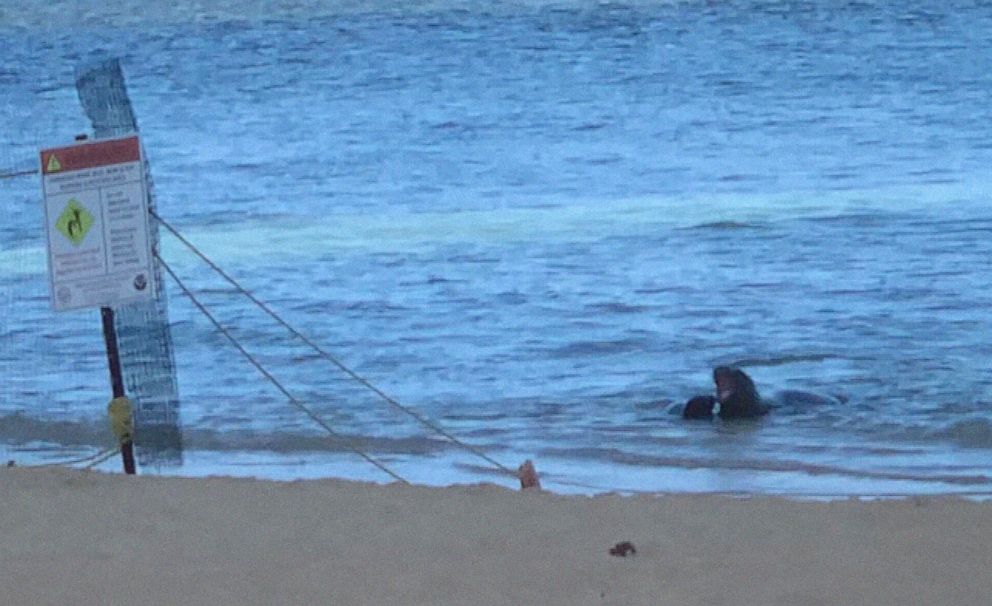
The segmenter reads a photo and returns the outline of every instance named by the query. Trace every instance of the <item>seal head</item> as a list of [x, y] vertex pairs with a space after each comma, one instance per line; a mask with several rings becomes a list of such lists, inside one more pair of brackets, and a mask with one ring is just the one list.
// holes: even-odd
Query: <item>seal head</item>
[[769, 407], [761, 399], [751, 378], [740, 369], [725, 366], [721, 366], [714, 369], [713, 374], [716, 391], [716, 400], [720, 403], [719, 415], [721, 419], [738, 418], [747, 418], [761, 416], [769, 412]]

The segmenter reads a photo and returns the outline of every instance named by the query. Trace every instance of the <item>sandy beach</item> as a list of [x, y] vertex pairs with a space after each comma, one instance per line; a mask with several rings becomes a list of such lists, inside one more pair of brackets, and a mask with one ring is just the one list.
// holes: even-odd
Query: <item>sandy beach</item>
[[[0, 471], [0, 594], [8, 605], [209, 604], [367, 604], [580, 605], [584, 604], [761, 605], [988, 605], [992, 599], [992, 503], [949, 498], [815, 502], [766, 497], [742, 498], [708, 495], [566, 497], [544, 492], [519, 492], [488, 485], [441, 488], [368, 484], [331, 480], [290, 483], [226, 478], [196, 479], [124, 476], [71, 470], [10, 468]], [[608, 551], [622, 541], [631, 541], [637, 552], [622, 558]]]

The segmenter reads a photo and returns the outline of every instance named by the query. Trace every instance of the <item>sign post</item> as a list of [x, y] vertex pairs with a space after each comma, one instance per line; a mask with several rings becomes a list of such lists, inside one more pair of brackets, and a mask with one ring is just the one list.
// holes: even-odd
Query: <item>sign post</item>
[[[113, 398], [108, 410], [111, 416], [111, 425], [118, 438], [121, 450], [123, 468], [126, 474], [135, 474], [135, 464], [133, 448], [133, 433], [130, 404], [125, 395], [115, 327], [113, 309], [109, 307], [101, 307], [101, 315], [104, 338], [106, 346]], [[121, 423], [114, 415], [122, 404], [124, 408], [123, 414], [127, 418]]]
[[112, 306], [154, 297], [155, 290], [145, 175], [140, 141], [137, 135], [88, 143], [82, 135], [75, 145], [42, 150], [40, 154], [48, 251], [48, 262], [52, 305], [55, 312], [100, 306], [113, 395], [111, 406], [112, 423], [120, 441], [125, 473], [135, 474], [129, 405], [126, 400]]

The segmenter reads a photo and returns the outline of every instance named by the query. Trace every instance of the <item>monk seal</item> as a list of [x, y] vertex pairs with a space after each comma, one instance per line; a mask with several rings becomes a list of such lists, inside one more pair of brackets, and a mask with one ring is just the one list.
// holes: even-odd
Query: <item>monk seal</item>
[[712, 419], [713, 415], [713, 410], [716, 404], [716, 397], [709, 395], [692, 397], [686, 404], [682, 412], [683, 419]]
[[713, 409], [719, 402], [718, 416], [722, 419], [751, 418], [762, 416], [768, 413], [770, 409], [767, 403], [761, 399], [751, 378], [740, 369], [724, 366], [714, 368], [713, 377], [716, 388], [716, 396], [695, 396], [687, 402], [683, 410], [683, 419], [712, 419]]
[[719, 366], [713, 370], [714, 381], [716, 385], [717, 396], [720, 406], [719, 415], [721, 419], [736, 418], [748, 418], [762, 416], [769, 412], [769, 406], [762, 401], [751, 378], [740, 369], [724, 366]]

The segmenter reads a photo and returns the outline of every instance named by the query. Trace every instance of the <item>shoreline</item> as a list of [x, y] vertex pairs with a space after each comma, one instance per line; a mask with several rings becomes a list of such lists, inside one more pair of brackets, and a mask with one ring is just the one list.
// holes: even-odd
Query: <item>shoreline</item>
[[[141, 601], [146, 604], [569, 604], [900, 604], [987, 604], [992, 590], [992, 503], [949, 496], [818, 501], [754, 495], [747, 497], [678, 494], [577, 496], [513, 490], [485, 484], [441, 488], [333, 480], [276, 481], [224, 477], [192, 478], [133, 476], [56, 468], [14, 468], [0, 469], [0, 546], [0, 592], [10, 604], [105, 604]], [[627, 557], [611, 556], [608, 550], [628, 540], [638, 552]]]
[[[798, 500], [895, 499], [957, 497], [980, 501], [992, 500], [992, 490], [969, 482], [942, 481], [939, 477], [913, 477], [900, 481], [887, 481], [882, 473], [848, 477], [799, 466], [792, 469], [754, 467], [729, 468], [698, 466], [670, 460], [656, 466], [627, 465], [613, 462], [578, 461], [551, 456], [535, 460], [543, 487], [554, 494], [592, 497], [605, 494], [636, 495], [710, 495], [736, 497], [765, 496]], [[391, 481], [386, 475], [356, 459], [351, 452], [288, 452], [185, 449], [175, 457], [145, 459], [139, 450], [138, 475], [169, 478], [229, 477], [282, 482], [335, 480], [380, 483]], [[515, 489], [519, 480], [496, 469], [472, 463], [457, 451], [433, 456], [393, 456], [388, 460], [411, 485], [440, 488], [487, 483]], [[87, 461], [104, 451], [89, 447], [27, 447], [0, 443], [0, 463], [11, 461], [19, 468], [67, 467], [74, 469], [89, 469]], [[120, 458], [116, 453], [91, 468], [96, 472], [122, 474]], [[502, 458], [510, 463], [528, 458], [526, 453], [516, 452]]]

